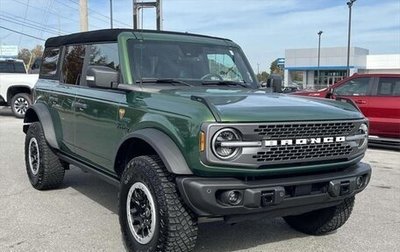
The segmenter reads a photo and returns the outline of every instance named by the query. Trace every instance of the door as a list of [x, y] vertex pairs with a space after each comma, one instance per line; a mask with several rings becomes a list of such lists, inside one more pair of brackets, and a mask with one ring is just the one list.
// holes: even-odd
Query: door
[[[113, 170], [113, 156], [121, 138], [121, 131], [117, 126], [119, 104], [126, 99], [126, 92], [109, 89], [92, 87], [86, 86], [86, 68], [84, 66], [83, 79], [78, 88], [75, 104], [75, 140], [76, 152], [83, 161], [90, 163], [98, 167], [102, 167], [111, 171]], [[106, 66], [118, 71], [119, 70], [118, 47], [116, 43], [107, 43], [88, 45], [85, 65], [97, 65]]]
[[400, 138], [400, 77], [380, 77], [376, 78], [368, 106], [369, 111], [370, 131], [370, 135], [375, 135], [380, 137], [389, 138]]
[[368, 107], [369, 105], [371, 88], [374, 78], [370, 77], [363, 77], [359, 78], [354, 78], [342, 84], [334, 89], [334, 95], [337, 97], [343, 97], [348, 98], [354, 101], [360, 109], [365, 116], [368, 117], [370, 112]]
[[74, 154], [75, 150], [74, 142], [75, 142], [75, 106], [76, 87], [80, 83], [86, 48], [86, 45], [72, 45], [64, 47], [64, 51], [61, 69], [60, 80], [59, 85], [55, 88], [55, 92], [49, 97], [49, 101], [52, 105], [59, 119], [60, 129], [60, 133], [62, 136], [62, 142], [60, 147], [65, 153]]

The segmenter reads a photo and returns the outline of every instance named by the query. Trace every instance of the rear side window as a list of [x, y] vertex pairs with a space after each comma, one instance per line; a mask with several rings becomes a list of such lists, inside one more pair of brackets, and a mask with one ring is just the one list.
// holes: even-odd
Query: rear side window
[[0, 64], [0, 73], [26, 73], [25, 67], [23, 63], [23, 62], [5, 61], [1, 61]]
[[67, 46], [63, 62], [62, 69], [63, 82], [67, 84], [78, 85], [79, 83], [82, 72], [83, 63], [84, 63], [86, 45], [73, 45], [71, 46]]
[[43, 55], [43, 58], [40, 70], [40, 74], [41, 76], [50, 77], [55, 76], [57, 72], [58, 60], [59, 62], [60, 49], [58, 48], [46, 48]]
[[23, 62], [14, 62], [14, 69], [15, 73], [26, 73], [26, 70]]
[[400, 96], [400, 78], [387, 78], [381, 77], [379, 80], [377, 90], [377, 95], [380, 96]]
[[368, 92], [369, 86], [370, 78], [355, 78], [343, 84], [335, 89], [335, 95], [352, 96], [366, 96]]
[[95, 44], [90, 46], [90, 50], [89, 65], [95, 65], [106, 66], [113, 69], [117, 71], [119, 70], [119, 66], [118, 47], [117, 43], [105, 43], [103, 44]]

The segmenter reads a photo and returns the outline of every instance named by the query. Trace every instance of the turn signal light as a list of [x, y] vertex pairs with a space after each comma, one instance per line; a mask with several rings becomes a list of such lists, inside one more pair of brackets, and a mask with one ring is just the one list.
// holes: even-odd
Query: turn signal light
[[206, 137], [205, 133], [201, 131], [200, 133], [199, 146], [200, 151], [203, 152], [205, 151], [206, 141]]

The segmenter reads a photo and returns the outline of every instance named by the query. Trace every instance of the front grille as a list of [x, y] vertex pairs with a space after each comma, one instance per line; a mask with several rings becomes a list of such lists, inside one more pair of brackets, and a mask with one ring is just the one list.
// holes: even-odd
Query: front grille
[[207, 141], [211, 146], [211, 138], [222, 128], [233, 128], [241, 133], [241, 141], [256, 144], [248, 146], [241, 147], [239, 154], [230, 160], [222, 160], [217, 158], [210, 149], [202, 158], [212, 164], [236, 165], [240, 165], [262, 169], [267, 169], [274, 167], [302, 166], [309, 163], [313, 164], [322, 162], [331, 163], [338, 161], [348, 160], [358, 156], [365, 150], [359, 148], [360, 144], [360, 140], [349, 137], [357, 135], [361, 124], [366, 120], [349, 120], [347, 121], [277, 122], [266, 123], [226, 123], [206, 125], [203, 130], [207, 132], [208, 137]]
[[280, 162], [285, 161], [298, 162], [302, 162], [308, 160], [313, 160], [328, 159], [346, 156], [350, 154], [352, 150], [351, 146], [346, 143], [322, 143], [318, 144], [308, 145], [282, 146], [272, 147], [265, 151], [260, 151], [256, 154], [251, 157], [258, 162]]
[[254, 129], [254, 132], [260, 136], [265, 137], [269, 139], [295, 138], [314, 137], [337, 136], [346, 136], [354, 129], [355, 125], [353, 122], [331, 122], [329, 123], [300, 123], [280, 124], [276, 124], [260, 125]]

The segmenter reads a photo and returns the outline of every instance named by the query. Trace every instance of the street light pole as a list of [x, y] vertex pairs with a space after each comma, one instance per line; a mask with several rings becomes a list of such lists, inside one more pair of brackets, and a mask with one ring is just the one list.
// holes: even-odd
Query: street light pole
[[348, 37], [347, 54], [347, 76], [351, 75], [350, 74], [350, 46], [351, 28], [351, 21], [352, 11], [352, 7], [353, 3], [357, 0], [350, 0], [347, 4], [349, 9], [349, 13], [348, 30]]
[[320, 52], [321, 40], [321, 36], [323, 32], [322, 30], [317, 33], [319, 37], [318, 44], [318, 59], [317, 74], [317, 84], [320, 85]]
[[112, 0], [110, 0], [110, 26], [112, 30], [113, 28], [113, 11]]

